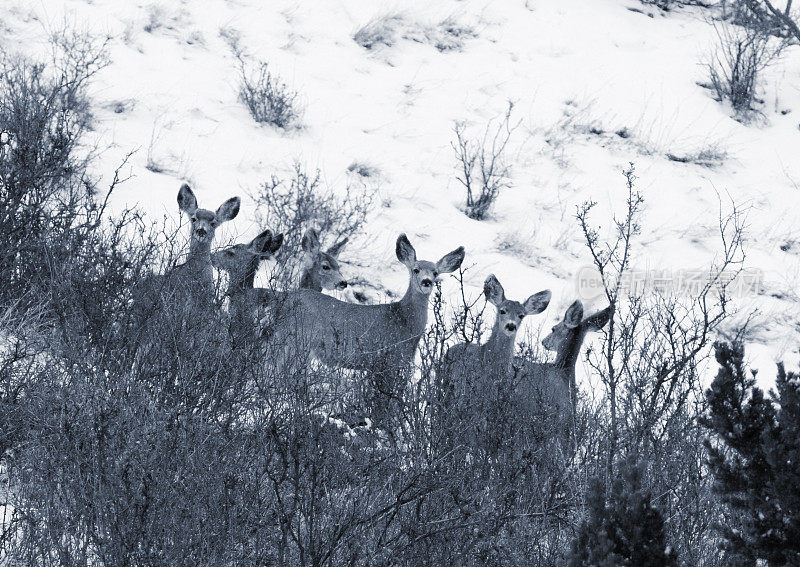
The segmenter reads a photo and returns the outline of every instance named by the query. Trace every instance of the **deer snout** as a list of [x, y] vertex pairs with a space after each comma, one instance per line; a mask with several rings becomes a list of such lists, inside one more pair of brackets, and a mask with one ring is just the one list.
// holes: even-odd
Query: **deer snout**
[[201, 227], [198, 227], [195, 232], [198, 236], [202, 238], [206, 236], [208, 232], [205, 228]]
[[517, 327], [516, 323], [510, 322], [505, 326], [508, 331], [512, 332], [516, 331]]
[[342, 280], [336, 284], [336, 287], [339, 289], [343, 289], [347, 288], [348, 284], [346, 281]]
[[433, 281], [431, 279], [427, 278], [423, 279], [422, 279], [420, 283], [425, 288], [429, 288], [433, 285]]

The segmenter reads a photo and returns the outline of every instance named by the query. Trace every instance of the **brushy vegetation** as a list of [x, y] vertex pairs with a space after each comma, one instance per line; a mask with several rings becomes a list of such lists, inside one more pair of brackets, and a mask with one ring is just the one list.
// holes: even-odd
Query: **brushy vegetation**
[[717, 435], [707, 442], [711, 469], [716, 477], [715, 490], [724, 503], [725, 519], [720, 527], [725, 540], [725, 548], [733, 565], [751, 565], [760, 560], [771, 566], [793, 565], [800, 563], [800, 474], [797, 463], [800, 456], [800, 382], [798, 374], [786, 372], [782, 364], [778, 368], [775, 393], [768, 397], [756, 386], [754, 377], [748, 375], [744, 362], [744, 350], [741, 344], [718, 343], [716, 347], [716, 358], [721, 368], [707, 393], [708, 411], [702, 422]]
[[324, 185], [320, 171], [309, 172], [300, 162], [296, 162], [289, 178], [275, 175], [261, 185], [254, 197], [257, 208], [257, 215], [261, 224], [285, 235], [280, 254], [283, 259], [300, 256], [303, 233], [312, 226], [333, 243], [346, 238], [351, 239], [363, 231], [364, 225], [373, 206], [376, 190], [359, 182], [349, 183], [339, 192]]
[[254, 120], [260, 123], [270, 124], [280, 128], [299, 127], [302, 116], [298, 92], [292, 89], [269, 69], [269, 63], [261, 60], [255, 60], [246, 53], [241, 43], [240, 34], [234, 28], [222, 27], [219, 34], [225, 40], [236, 60], [239, 74], [239, 99], [245, 104]]
[[[741, 221], [736, 214], [721, 219], [722, 252], [705, 285], [683, 297], [623, 287], [640, 226], [641, 204], [632, 168], [625, 172], [629, 199], [607, 242], [591, 221], [592, 203], [581, 206], [576, 219], [614, 311], [598, 350], [588, 353], [598, 391], [578, 393], [568, 432], [558, 431], [547, 404], [534, 413], [518, 394], [517, 373], [486, 381], [478, 395], [486, 404], [444, 405], [440, 366], [450, 344], [480, 340], [485, 328], [482, 299], [471, 299], [461, 285], [461, 304], [447, 308], [440, 288], [433, 295], [433, 322], [422, 337], [419, 363], [407, 372], [391, 407], [381, 406], [378, 378], [370, 370], [348, 372], [297, 362], [280, 374], [260, 337], [233, 346], [224, 309], [198, 310], [165, 287], [156, 275], [173, 262], [172, 236], [152, 229], [133, 209], [111, 219], [103, 206], [121, 177], [104, 184], [90, 175], [91, 156], [82, 145], [90, 108], [84, 87], [104, 61], [102, 45], [74, 38], [62, 43], [64, 57], [49, 65], [8, 58], [0, 84], [0, 371], [0, 445], [3, 512], [0, 516], [0, 563], [14, 565], [276, 565], [291, 566], [488, 565], [631, 564], [721, 566], [731, 564], [719, 544], [718, 518], [745, 525], [751, 511], [716, 498], [706, 462], [706, 433], [697, 419], [708, 411], [717, 416], [712, 443], [729, 442], [742, 412], [724, 415], [727, 382], [719, 381], [708, 406], [699, 383], [699, 366], [708, 354], [708, 342], [727, 312], [725, 274], [741, 260]], [[359, 231], [372, 202], [368, 191], [337, 197], [297, 165], [292, 178], [270, 180], [258, 198], [268, 227], [298, 241], [309, 222], [338, 239]], [[795, 413], [775, 413], [767, 433], [796, 454]], [[796, 468], [779, 461], [783, 452], [764, 453], [778, 489], [796, 478]], [[781, 379], [781, 412], [795, 399], [796, 378]], [[466, 425], [486, 442], [469, 445], [460, 433]], [[539, 358], [535, 348], [525, 348], [516, 360], [522, 364]], [[258, 330], [268, 336], [272, 328], [267, 316]], [[780, 564], [755, 547], [752, 555]], [[592, 526], [607, 526], [604, 538]]]
[[493, 121], [486, 125], [482, 138], [472, 139], [468, 137], [465, 123], [458, 123], [455, 127], [456, 141], [452, 143], [456, 159], [458, 171], [457, 179], [466, 191], [465, 212], [467, 216], [476, 220], [484, 219], [502, 190], [510, 186], [510, 177], [511, 169], [506, 159], [505, 152], [512, 135], [520, 123], [512, 123], [513, 103], [509, 102], [508, 108], [501, 119], [497, 123]]
[[432, 24], [423, 23], [412, 19], [401, 13], [391, 13], [379, 17], [375, 17], [359, 28], [353, 35], [353, 40], [359, 45], [368, 50], [372, 51], [382, 47], [391, 47], [396, 44], [399, 39], [403, 39], [433, 46], [441, 52], [460, 50], [464, 45], [465, 40], [474, 38], [478, 36], [473, 28], [459, 21], [452, 16]]
[[726, 23], [715, 25], [718, 42], [710, 57], [708, 69], [711, 86], [720, 100], [727, 100], [739, 115], [744, 116], [753, 111], [757, 96], [761, 74], [780, 54], [786, 43], [774, 39], [767, 29], [759, 26], [734, 26]]

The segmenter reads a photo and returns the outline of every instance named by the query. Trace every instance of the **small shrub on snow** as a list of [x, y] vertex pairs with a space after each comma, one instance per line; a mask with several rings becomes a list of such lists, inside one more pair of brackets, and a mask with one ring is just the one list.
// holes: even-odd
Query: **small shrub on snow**
[[440, 51], [449, 51], [461, 49], [465, 39], [475, 38], [478, 34], [470, 27], [461, 23], [452, 17], [448, 17], [440, 22], [429, 30], [427, 35], [430, 42]]
[[355, 42], [366, 49], [371, 50], [382, 45], [391, 47], [396, 42], [398, 30], [404, 22], [403, 15], [395, 13], [386, 15], [372, 19], [357, 30], [353, 36]]
[[455, 128], [456, 141], [452, 143], [456, 158], [459, 172], [457, 178], [466, 191], [466, 206], [465, 213], [471, 218], [478, 220], [484, 219], [502, 189], [510, 186], [510, 168], [505, 159], [505, 151], [511, 136], [520, 123], [512, 124], [513, 103], [509, 102], [508, 108], [499, 123], [495, 124], [491, 121], [487, 125], [481, 139], [471, 139], [467, 137], [465, 123], [458, 123]]
[[301, 112], [298, 103], [298, 93], [290, 88], [277, 76], [270, 72], [268, 62], [258, 61], [253, 64], [246, 62], [244, 56], [238, 53], [240, 77], [239, 98], [247, 107], [251, 115], [257, 122], [270, 124], [284, 129], [298, 124]]
[[436, 49], [443, 52], [461, 49], [465, 39], [473, 38], [477, 35], [471, 27], [461, 23], [455, 17], [448, 17], [435, 24], [430, 24], [410, 20], [400, 14], [390, 14], [372, 20], [357, 30], [353, 37], [354, 41], [366, 49], [372, 50], [381, 46], [391, 47], [401, 38], [420, 43], [433, 45]]
[[784, 45], [783, 43], [775, 44], [771, 41], [771, 36], [762, 28], [741, 27], [723, 24], [715, 27], [718, 39], [718, 44], [711, 54], [708, 69], [711, 86], [720, 100], [728, 100], [737, 113], [745, 113], [751, 110], [755, 101], [761, 73], [779, 56]]

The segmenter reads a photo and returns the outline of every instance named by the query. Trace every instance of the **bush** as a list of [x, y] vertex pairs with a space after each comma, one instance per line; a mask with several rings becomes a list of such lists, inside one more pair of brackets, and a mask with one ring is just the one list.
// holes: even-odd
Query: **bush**
[[459, 173], [456, 178], [466, 191], [466, 215], [476, 220], [483, 220], [501, 191], [510, 185], [510, 167], [506, 162], [504, 153], [513, 132], [520, 124], [511, 125], [511, 116], [514, 104], [509, 102], [508, 109], [494, 129], [492, 121], [487, 125], [482, 138], [473, 140], [466, 137], [466, 124], [460, 123], [455, 126], [456, 141], [452, 144], [455, 154]]
[[380, 46], [385, 46], [390, 47], [395, 43], [398, 30], [405, 22], [405, 18], [400, 14], [391, 14], [375, 18], [366, 23], [354, 33], [353, 40], [359, 45], [370, 51]]
[[760, 75], [782, 51], [783, 45], [772, 45], [770, 34], [760, 27], [741, 27], [722, 24], [715, 27], [719, 43], [712, 53], [708, 68], [711, 85], [720, 100], [728, 100], [737, 113], [743, 114], [753, 110], [753, 105], [757, 98]]
[[251, 115], [257, 122], [270, 124], [284, 129], [294, 126], [298, 126], [301, 118], [301, 112], [298, 101], [298, 93], [290, 88], [274, 74], [270, 72], [268, 63], [263, 61], [249, 63], [240, 53], [238, 57], [240, 75], [239, 98], [247, 107]]
[[257, 211], [261, 224], [284, 234], [284, 241], [279, 254], [279, 258], [293, 258], [301, 254], [303, 234], [308, 227], [316, 227], [323, 239], [337, 242], [345, 238], [352, 238], [362, 231], [368, 215], [373, 205], [375, 191], [359, 183], [346, 186], [341, 196], [322, 184], [320, 170], [310, 174], [299, 162], [294, 164], [293, 175], [288, 179], [273, 175], [270, 180], [262, 184], [255, 196]]

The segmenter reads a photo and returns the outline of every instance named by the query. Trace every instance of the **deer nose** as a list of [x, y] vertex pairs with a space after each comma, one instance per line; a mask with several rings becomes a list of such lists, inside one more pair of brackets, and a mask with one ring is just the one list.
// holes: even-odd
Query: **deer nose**
[[515, 323], [507, 323], [506, 325], [506, 329], [510, 331], [514, 331], [518, 328], [517, 327]]
[[197, 229], [196, 232], [198, 236], [202, 237], [206, 236], [207, 232], [208, 231], [204, 228], [201, 227]]
[[348, 284], [346, 281], [342, 280], [337, 284], [337, 288], [342, 289], [343, 289], [347, 288]]
[[427, 288], [432, 286], [432, 282], [433, 283], [431, 279], [426, 278], [422, 280], [421, 283], [422, 286]]

